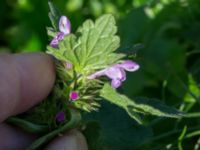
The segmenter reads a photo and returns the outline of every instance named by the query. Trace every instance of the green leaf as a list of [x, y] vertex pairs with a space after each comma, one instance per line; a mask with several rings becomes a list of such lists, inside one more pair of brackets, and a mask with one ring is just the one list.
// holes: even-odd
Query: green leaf
[[63, 55], [63, 51], [60, 51], [50, 46], [47, 46], [47, 51], [45, 52], [53, 56], [59, 60], [62, 61], [66, 61], [65, 57]]
[[[87, 140], [88, 148], [91, 150], [101, 150], [103, 149], [103, 145], [102, 136], [101, 134], [102, 130], [100, 125], [98, 121], [88, 121], [85, 125], [85, 130], [84, 128], [83, 133]], [[98, 142], [98, 147], [97, 145]]]
[[184, 101], [190, 103], [195, 103], [197, 100], [199, 96], [200, 98], [200, 90], [197, 84], [193, 78], [191, 74], [188, 75], [189, 83], [188, 84], [189, 88], [184, 98]]
[[[106, 101], [101, 101], [102, 110], [101, 108], [98, 112], [84, 113], [83, 115], [83, 119], [87, 121], [95, 121], [99, 122], [101, 129], [99, 129], [96, 124], [96, 128], [94, 125], [88, 126], [86, 124], [86, 129], [84, 132], [85, 137], [86, 135], [87, 142], [89, 146], [89, 149], [94, 150], [136, 150], [140, 149], [138, 147], [150, 138], [152, 138], [153, 134], [151, 129], [150, 126], [145, 126], [139, 125], [132, 119], [127, 115], [125, 111], [124, 111], [118, 107]], [[97, 138], [99, 139], [97, 142]], [[94, 131], [91, 130], [93, 129]], [[98, 137], [96, 136], [99, 135]], [[87, 138], [89, 137], [90, 139]]]
[[104, 67], [112, 63], [117, 61], [120, 57], [121, 58], [125, 56], [120, 54], [120, 55], [112, 53], [119, 47], [120, 42], [120, 38], [119, 37], [115, 35], [117, 31], [115, 20], [113, 16], [109, 14], [107, 14], [102, 16], [95, 21], [95, 24], [93, 21], [89, 20], [85, 21], [81, 27], [77, 30], [77, 34], [79, 34], [80, 35], [77, 42], [78, 43], [76, 49], [75, 47], [75, 52], [79, 60], [80, 69], [82, 70], [99, 69]]
[[58, 31], [59, 30], [58, 25], [59, 19], [61, 15], [61, 13], [59, 11], [54, 5], [51, 1], [48, 2], [50, 10], [49, 15], [49, 17], [51, 21], [53, 28], [54, 26], [55, 31]]
[[[82, 26], [78, 29], [76, 34], [71, 34], [66, 36], [63, 40], [59, 42], [58, 47], [57, 49], [51, 48], [52, 47], [47, 47], [48, 51], [48, 53], [53, 55], [54, 56], [59, 60], [63, 61], [67, 61], [72, 62], [74, 66], [76, 71], [80, 73], [87, 73], [92, 71], [95, 70], [104, 68], [111, 64], [115, 63], [126, 55], [122, 54], [118, 54], [113, 52], [119, 47], [120, 43], [120, 39], [119, 37], [115, 35], [117, 31], [115, 20], [113, 16], [109, 14], [107, 14], [99, 18], [94, 22], [90, 20], [85, 21]], [[54, 15], [54, 11], [51, 13]]]
[[76, 38], [74, 34], [70, 34], [66, 36], [65, 36], [63, 40], [59, 42], [58, 49], [56, 48], [50, 47], [52, 46], [47, 46], [48, 51], [47, 52], [47, 53], [52, 55], [57, 58], [57, 59], [62, 61], [69, 62], [75, 65], [79, 62], [77, 57], [75, 53], [74, 52], [74, 47], [76, 47]]
[[145, 114], [149, 114], [157, 116], [166, 117], [175, 118], [179, 118], [184, 116], [184, 114], [176, 109], [172, 107], [166, 105], [159, 100], [158, 99], [142, 97], [138, 97], [134, 100], [136, 107], [135, 105], [136, 109], [140, 110], [141, 109]]
[[76, 36], [73, 34], [72, 34], [65, 36], [65, 37], [59, 44], [59, 51], [61, 51], [66, 60], [74, 64], [75, 65], [77, 65], [79, 61], [74, 51], [74, 46], [75, 48], [77, 44], [76, 41]]
[[48, 27], [46, 28], [48, 36], [53, 37], [53, 39], [56, 35], [56, 33], [53, 28]]
[[141, 123], [139, 117], [136, 117], [135, 112], [154, 115], [164, 117], [178, 118], [182, 116], [183, 116], [183, 114], [177, 110], [171, 107], [165, 105], [158, 100], [154, 99], [144, 98], [137, 98], [133, 100], [130, 99], [124, 95], [120, 94], [108, 84], [105, 84], [102, 90], [100, 95], [104, 98], [112, 103], [116, 104], [117, 106], [121, 107], [127, 111], [129, 115], [133, 118], [139, 123]]

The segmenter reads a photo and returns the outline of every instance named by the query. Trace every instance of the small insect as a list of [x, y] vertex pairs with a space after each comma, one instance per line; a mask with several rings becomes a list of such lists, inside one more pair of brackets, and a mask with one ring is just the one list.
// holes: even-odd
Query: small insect
[[128, 58], [135, 58], [137, 55], [137, 53], [139, 50], [144, 48], [144, 45], [140, 43], [136, 44], [135, 44], [131, 46], [128, 46], [124, 48], [119, 49], [119, 53], [120, 52], [127, 54]]

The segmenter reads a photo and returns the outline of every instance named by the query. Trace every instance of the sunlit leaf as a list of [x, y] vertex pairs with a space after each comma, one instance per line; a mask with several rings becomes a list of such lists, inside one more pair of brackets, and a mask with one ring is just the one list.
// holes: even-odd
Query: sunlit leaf
[[183, 114], [177, 110], [171, 107], [165, 105], [158, 100], [154, 99], [144, 98], [137, 98], [133, 100], [130, 99], [124, 95], [117, 93], [117, 91], [112, 88], [109, 84], [105, 84], [102, 90], [101, 91], [101, 96], [112, 103], [126, 110], [130, 116], [140, 123], [140, 119], [138, 117], [136, 118], [135, 112], [154, 115], [164, 117], [180, 118]]
[[194, 80], [191, 74], [190, 73], [188, 77], [189, 81], [189, 84], [188, 82], [189, 87], [188, 91], [189, 90], [186, 94], [184, 98], [184, 101], [187, 102], [192, 103], [196, 102], [196, 97], [197, 99], [200, 95], [200, 90], [198, 86]]
[[113, 16], [109, 14], [105, 15], [104, 15], [99, 18], [94, 22], [90, 20], [85, 21], [81, 27], [77, 31], [80, 35], [77, 41], [78, 45], [75, 49], [76, 54], [80, 62], [79, 61], [81, 70], [97, 69], [101, 68], [116, 61], [115, 57], [116, 58], [118, 59], [122, 57], [123, 57], [123, 55], [119, 55], [114, 53], [113, 52], [119, 47], [120, 41], [119, 37], [115, 35], [117, 31], [115, 20]]
[[115, 20], [113, 16], [108, 14], [102, 16], [95, 21], [95, 24], [93, 21], [89, 20], [85, 21], [81, 27], [78, 30], [76, 34], [71, 34], [66, 36], [63, 40], [59, 42], [58, 47], [58, 48], [47, 47], [48, 49], [48, 53], [53, 55], [54, 56], [59, 60], [72, 62], [74, 66], [76, 71], [81, 73], [90, 72], [94, 70], [100, 69], [105, 67], [116, 62], [120, 59], [124, 57], [126, 55], [122, 54], [114, 53], [114, 51], [118, 48], [120, 43], [120, 39], [119, 37], [115, 35], [117, 31], [117, 28], [115, 24]]

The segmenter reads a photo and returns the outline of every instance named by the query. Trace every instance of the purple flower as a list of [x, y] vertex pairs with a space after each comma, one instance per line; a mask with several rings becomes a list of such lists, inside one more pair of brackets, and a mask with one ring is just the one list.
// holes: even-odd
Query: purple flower
[[117, 87], [121, 86], [122, 82], [126, 80], [126, 75], [125, 70], [128, 71], [133, 72], [139, 69], [139, 65], [136, 63], [132, 61], [128, 60], [126, 60], [121, 63], [117, 64], [115, 64], [107, 68], [96, 72], [97, 73], [92, 74], [86, 78], [90, 79], [94, 79], [101, 76], [106, 76], [112, 80], [111, 83], [112, 87], [115, 88], [119, 88]]
[[68, 35], [71, 31], [71, 25], [69, 19], [65, 16], [61, 16], [60, 20], [59, 21], [59, 28], [60, 32], [56, 32], [58, 33], [56, 35], [50, 43], [50, 44], [53, 48], [57, 48], [59, 41], [63, 40], [65, 35]]
[[63, 122], [65, 119], [65, 114], [62, 110], [61, 112], [58, 112], [55, 117], [56, 121], [61, 122]]
[[69, 20], [66, 16], [61, 16], [60, 20], [59, 21], [59, 28], [60, 32], [64, 33], [66, 35], [70, 33], [71, 29], [71, 24]]
[[65, 38], [63, 37], [65, 36], [64, 33], [60, 32], [58, 32], [51, 42], [50, 41], [50, 45], [54, 48], [57, 48], [57, 46], [59, 42], [60, 41]]
[[77, 100], [79, 96], [77, 92], [75, 91], [71, 91], [69, 95], [70, 99], [73, 101]]
[[117, 64], [118, 66], [126, 70], [126, 71], [133, 72], [139, 69], [139, 65], [138, 64], [134, 62], [129, 60], [125, 60], [125, 61], [119, 64]]
[[123, 82], [117, 79], [113, 79], [111, 82], [111, 86], [114, 88], [117, 88], [121, 86], [122, 83]]

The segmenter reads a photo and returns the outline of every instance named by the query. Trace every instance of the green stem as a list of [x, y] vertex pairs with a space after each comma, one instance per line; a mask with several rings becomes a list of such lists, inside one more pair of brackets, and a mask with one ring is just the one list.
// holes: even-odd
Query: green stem
[[197, 118], [195, 117], [199, 118], [200, 116], [200, 112], [195, 112], [191, 113], [186, 114], [186, 116], [184, 117], [189, 118]]
[[48, 131], [48, 126], [42, 125], [38, 125], [33, 123], [26, 120], [15, 117], [11, 117], [7, 119], [6, 122], [17, 126], [21, 128], [29, 133], [43, 133]]
[[61, 133], [68, 130], [73, 128], [77, 126], [80, 123], [81, 117], [80, 113], [78, 111], [70, 109], [72, 110], [70, 110], [71, 116], [71, 117], [68, 123], [67, 123], [61, 127], [41, 137], [34, 142], [29, 146], [27, 150], [35, 150], [47, 143], [47, 142], [51, 140], [60, 133]]
[[[159, 140], [167, 137], [172, 135], [177, 134], [183, 131], [181, 130], [183, 129], [174, 129], [176, 130], [169, 131], [160, 135], [156, 136], [151, 139], [150, 139], [146, 142], [151, 142]], [[200, 128], [200, 126], [196, 126], [194, 127], [188, 128], [188, 131], [191, 131], [196, 130]], [[187, 138], [187, 135], [186, 136]]]
[[190, 133], [188, 133], [185, 137], [185, 139], [190, 138], [195, 136], [200, 135], [200, 130], [196, 130], [198, 131], [194, 131]]

